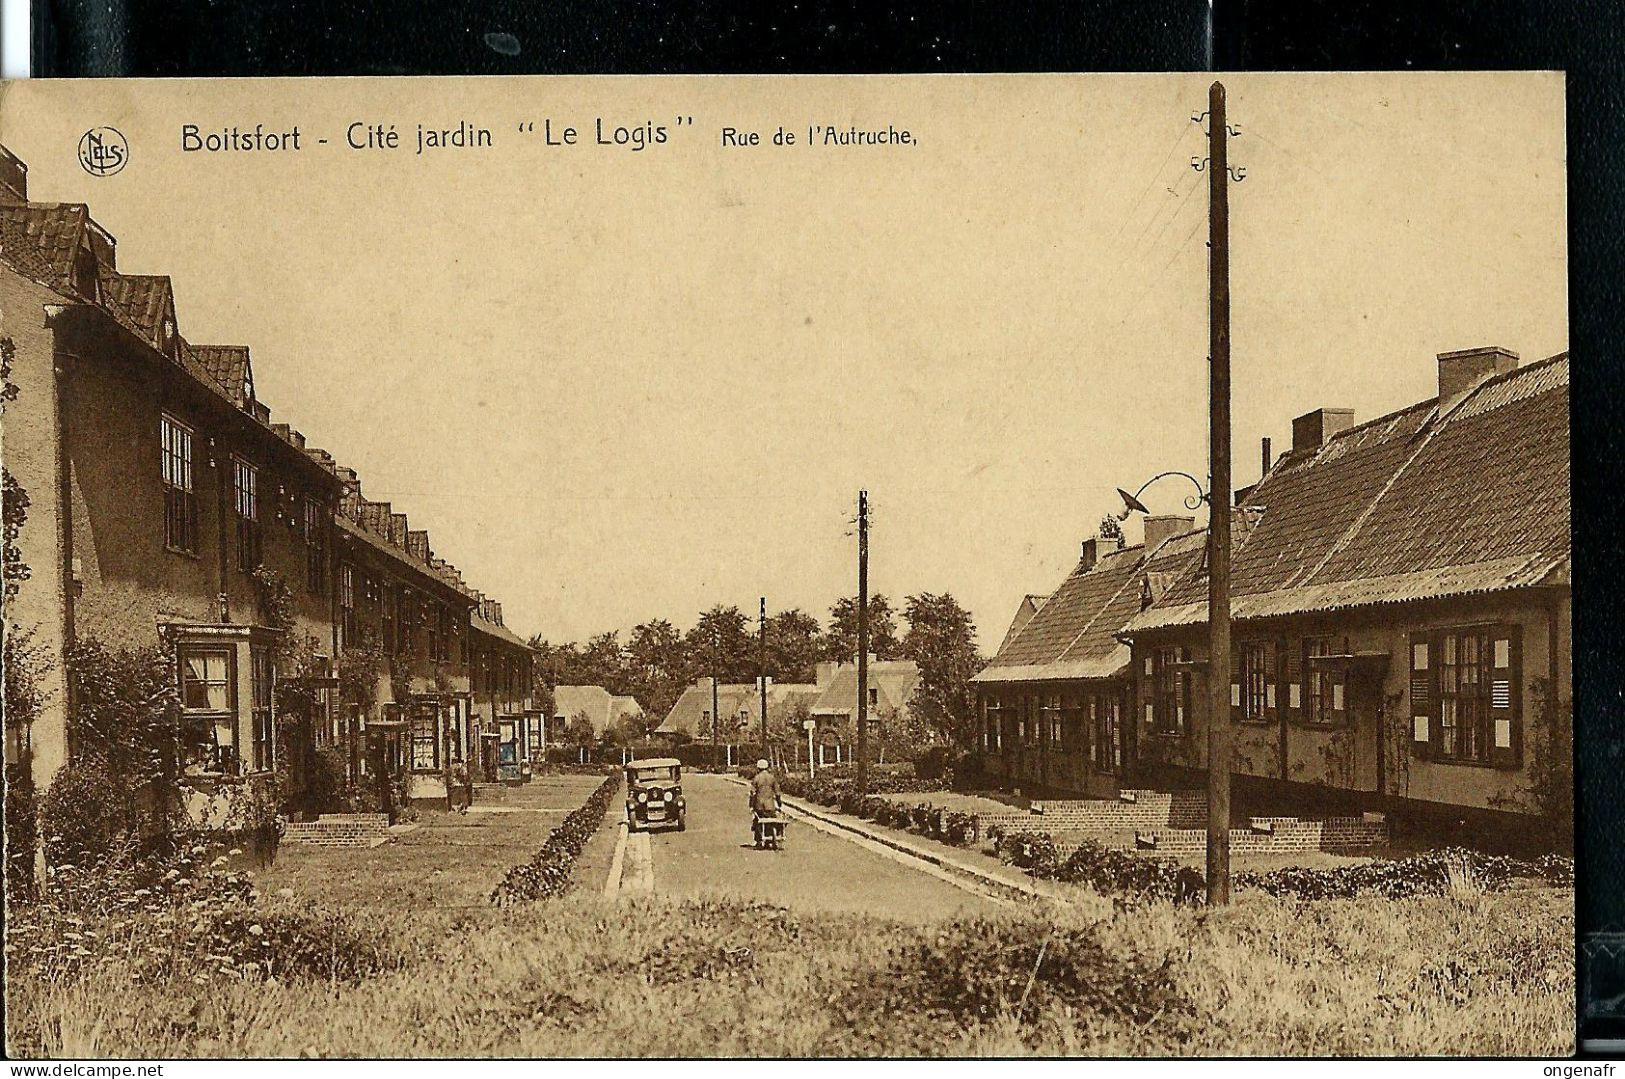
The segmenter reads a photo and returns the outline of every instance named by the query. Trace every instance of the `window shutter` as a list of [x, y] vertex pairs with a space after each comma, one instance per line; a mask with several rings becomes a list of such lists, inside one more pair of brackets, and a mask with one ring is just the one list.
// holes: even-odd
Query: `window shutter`
[[1244, 717], [1244, 708], [1243, 704], [1244, 684], [1242, 665], [1242, 647], [1232, 639], [1230, 657], [1230, 700], [1232, 721], [1241, 721]]
[[1522, 761], [1521, 685], [1521, 633], [1519, 627], [1498, 627], [1490, 634], [1489, 698], [1491, 761], [1497, 767], [1518, 767]]
[[1289, 723], [1301, 721], [1303, 706], [1304, 680], [1303, 666], [1304, 648], [1303, 641], [1285, 641], [1283, 663], [1284, 683], [1280, 691], [1285, 694], [1285, 699], [1276, 701], [1284, 710]]
[[1280, 675], [1279, 666], [1281, 651], [1276, 640], [1265, 641], [1265, 719], [1272, 724], [1278, 722], [1284, 702], [1279, 699], [1280, 689]]
[[[1192, 727], [1190, 720], [1192, 705], [1192, 686], [1194, 679], [1189, 669], [1181, 669], [1177, 676], [1178, 680], [1176, 697], [1179, 702], [1178, 731], [1181, 735], [1190, 735]], [[1189, 663], [1192, 659], [1190, 650], [1182, 645], [1177, 652], [1180, 663]]]
[[1435, 660], [1433, 642], [1427, 634], [1414, 634], [1409, 637], [1411, 741], [1413, 751], [1420, 757], [1432, 757], [1434, 749], [1435, 708], [1432, 689], [1432, 667]]

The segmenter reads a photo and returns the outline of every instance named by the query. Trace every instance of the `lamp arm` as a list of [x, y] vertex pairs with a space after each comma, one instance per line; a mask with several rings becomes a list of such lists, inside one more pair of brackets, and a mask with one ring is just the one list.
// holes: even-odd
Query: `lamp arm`
[[1197, 492], [1196, 496], [1186, 496], [1183, 501], [1186, 508], [1193, 511], [1201, 507], [1203, 503], [1209, 501], [1209, 494], [1204, 489], [1200, 481], [1189, 473], [1179, 470], [1168, 470], [1155, 475], [1142, 484], [1135, 494], [1136, 499], [1150, 486], [1161, 479], [1171, 476], [1178, 476], [1189, 480], [1195, 487]]

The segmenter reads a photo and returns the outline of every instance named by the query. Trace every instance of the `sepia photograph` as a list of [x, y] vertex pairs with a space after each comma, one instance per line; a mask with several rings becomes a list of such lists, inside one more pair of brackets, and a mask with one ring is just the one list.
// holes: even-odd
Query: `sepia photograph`
[[4, 459], [5, 1055], [19, 1059], [1568, 1057], [1578, 1017], [1625, 1018], [1625, 987], [1577, 962], [1565, 81], [1560, 72], [32, 80], [0, 83], [0, 459]]

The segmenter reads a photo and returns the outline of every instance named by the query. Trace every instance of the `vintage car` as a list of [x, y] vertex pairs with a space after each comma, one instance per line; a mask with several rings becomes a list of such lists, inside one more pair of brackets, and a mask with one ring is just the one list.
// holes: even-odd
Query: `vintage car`
[[632, 761], [625, 766], [626, 786], [626, 805], [628, 826], [631, 830], [673, 827], [680, 832], [686, 829], [686, 807], [681, 788], [681, 762], [673, 758], [651, 758]]

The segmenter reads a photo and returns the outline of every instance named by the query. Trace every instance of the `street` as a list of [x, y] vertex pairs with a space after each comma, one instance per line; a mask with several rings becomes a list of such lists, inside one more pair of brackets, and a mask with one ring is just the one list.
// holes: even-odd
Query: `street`
[[623, 888], [629, 892], [649, 888], [658, 893], [688, 898], [710, 895], [771, 903], [804, 911], [863, 913], [881, 917], [920, 921], [990, 913], [1000, 905], [849, 840], [819, 830], [802, 818], [792, 816], [783, 851], [757, 851], [753, 845], [745, 788], [723, 776], [691, 773], [683, 778], [688, 811], [687, 830], [629, 834]]

